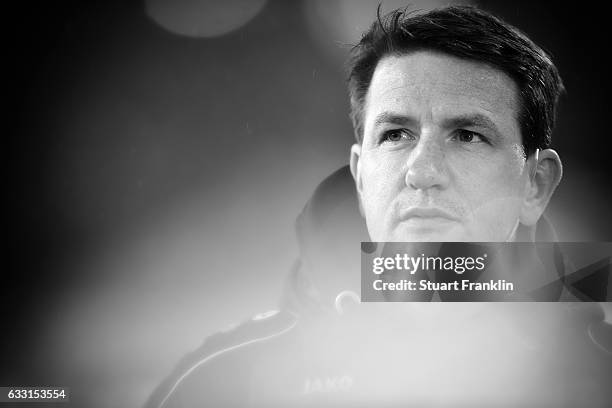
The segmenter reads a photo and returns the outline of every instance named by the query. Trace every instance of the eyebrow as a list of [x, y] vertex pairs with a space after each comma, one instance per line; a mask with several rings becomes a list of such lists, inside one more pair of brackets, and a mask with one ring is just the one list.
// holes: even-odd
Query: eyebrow
[[486, 128], [496, 133], [499, 133], [499, 130], [497, 126], [491, 119], [484, 115], [480, 114], [466, 114], [444, 120], [442, 125], [446, 128], [478, 127]]
[[[499, 129], [493, 121], [485, 115], [477, 113], [472, 114], [467, 114], [445, 119], [442, 123], [444, 128], [478, 127], [486, 128], [496, 133], [499, 133]], [[404, 126], [413, 126], [418, 124], [418, 120], [409, 116], [399, 114], [391, 112], [383, 112], [375, 118], [374, 126], [378, 127], [383, 124], [392, 124]]]
[[390, 112], [383, 112], [375, 118], [374, 124], [375, 129], [376, 128], [383, 124], [392, 124], [406, 126], [414, 125], [418, 123], [418, 121], [411, 117]]

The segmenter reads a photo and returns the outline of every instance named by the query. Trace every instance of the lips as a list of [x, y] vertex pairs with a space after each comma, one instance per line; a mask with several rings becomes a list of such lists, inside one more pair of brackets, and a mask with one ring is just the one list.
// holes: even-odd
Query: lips
[[434, 221], [438, 220], [443, 221], [458, 221], [458, 218], [447, 212], [441, 209], [433, 207], [411, 207], [404, 210], [400, 210], [399, 216], [401, 220], [406, 221], [410, 220], [419, 221]]

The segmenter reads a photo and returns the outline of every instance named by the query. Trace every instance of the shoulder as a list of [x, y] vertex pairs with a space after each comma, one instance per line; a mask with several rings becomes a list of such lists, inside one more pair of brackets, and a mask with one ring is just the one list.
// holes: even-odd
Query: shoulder
[[240, 402], [226, 399], [236, 398], [245, 394], [233, 392], [242, 387], [248, 380], [249, 367], [258, 351], [288, 335], [297, 324], [298, 318], [288, 311], [271, 311], [258, 314], [229, 330], [217, 333], [207, 338], [199, 348], [184, 357], [169, 376], [157, 387], [145, 405], [146, 408], [165, 408], [197, 405], [198, 402], [220, 405], [233, 405]]

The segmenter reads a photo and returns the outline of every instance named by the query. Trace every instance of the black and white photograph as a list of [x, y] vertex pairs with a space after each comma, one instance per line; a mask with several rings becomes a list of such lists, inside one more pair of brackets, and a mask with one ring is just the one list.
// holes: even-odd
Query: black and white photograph
[[609, 115], [608, 11], [600, 3], [406, 0], [145, 0], [95, 2], [62, 1], [13, 3], [5, 10], [8, 113], [2, 144], [6, 203], [0, 290], [0, 407], [164, 408], [231, 407], [608, 407], [612, 405], [612, 205]]

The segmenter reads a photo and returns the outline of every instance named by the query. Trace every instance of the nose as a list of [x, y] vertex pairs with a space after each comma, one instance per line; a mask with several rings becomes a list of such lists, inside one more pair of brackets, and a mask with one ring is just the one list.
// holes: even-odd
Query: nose
[[445, 153], [443, 147], [435, 138], [422, 135], [415, 147], [410, 151], [407, 164], [407, 169], [405, 179], [406, 185], [410, 188], [416, 190], [443, 189], [447, 187], [449, 180], [446, 167], [445, 158]]

